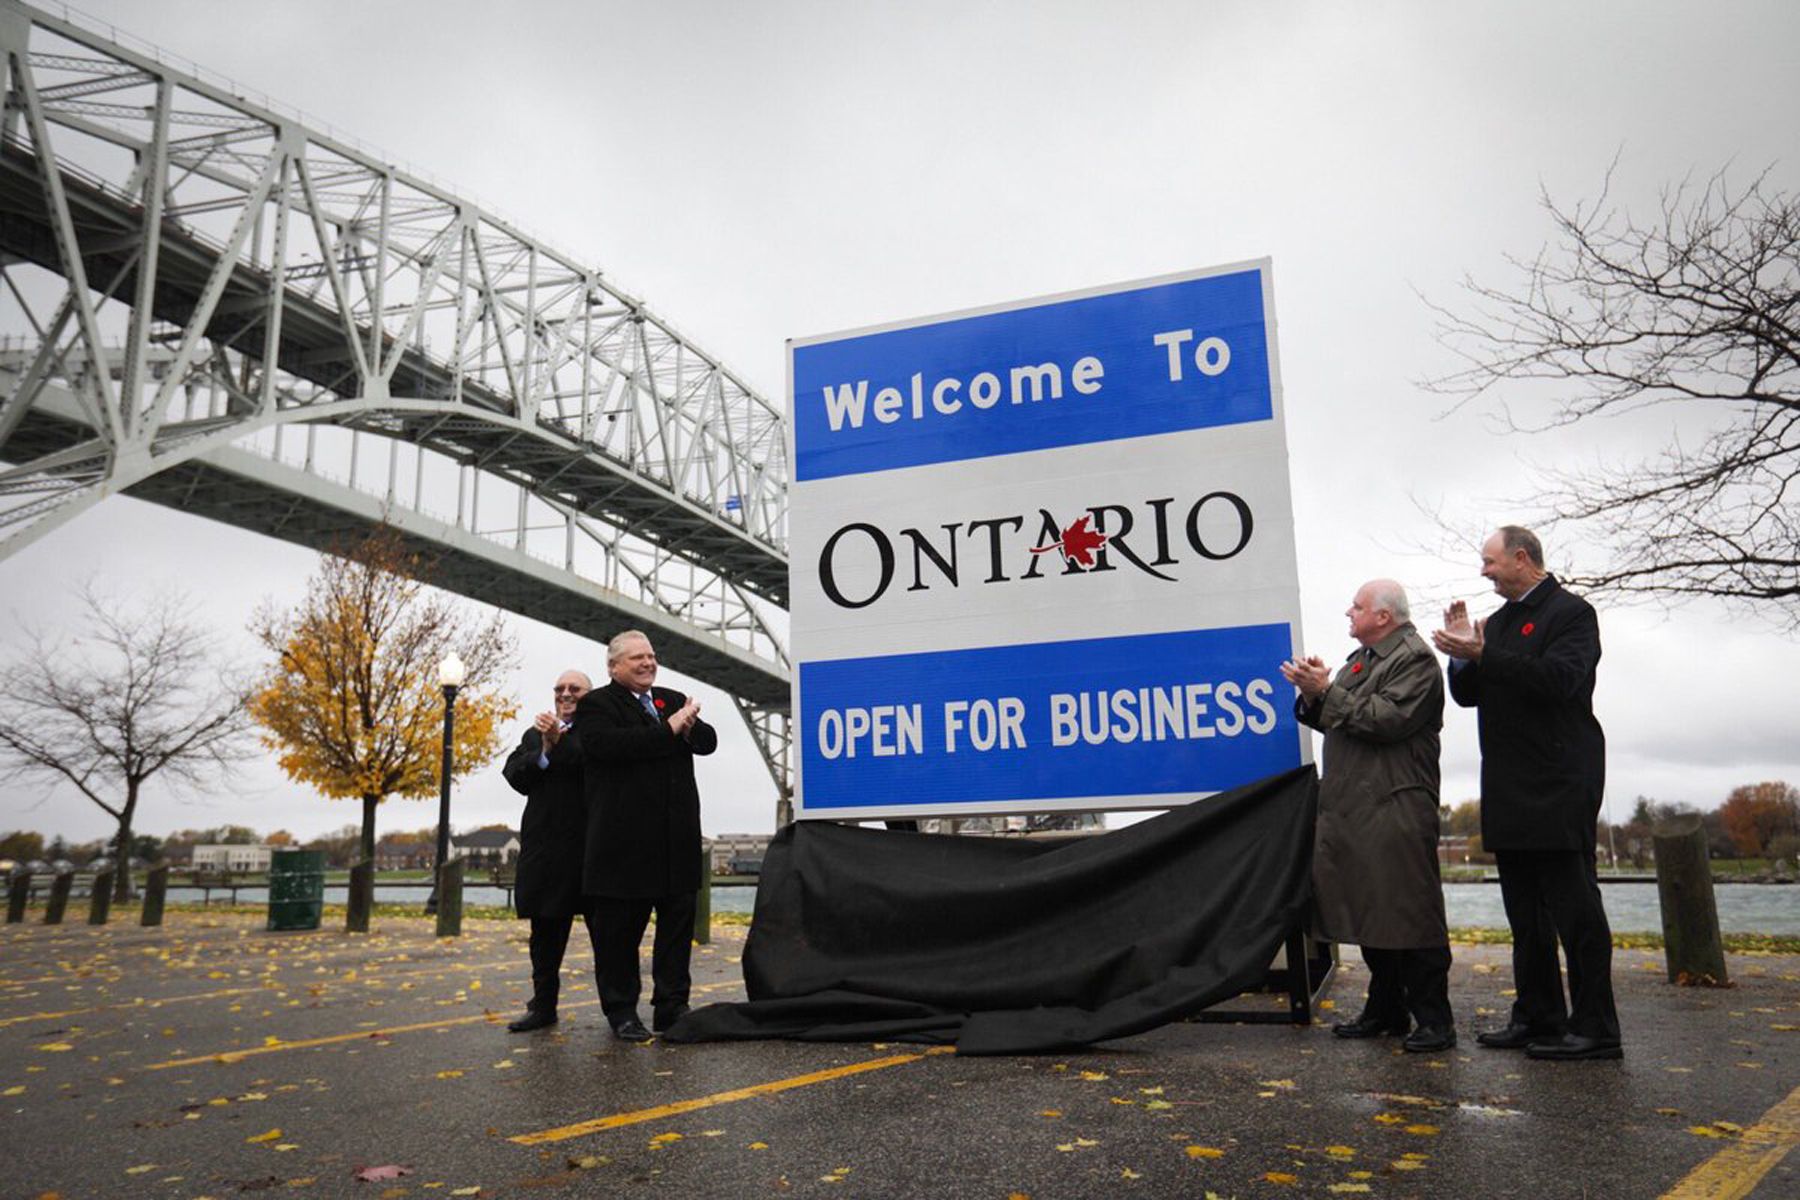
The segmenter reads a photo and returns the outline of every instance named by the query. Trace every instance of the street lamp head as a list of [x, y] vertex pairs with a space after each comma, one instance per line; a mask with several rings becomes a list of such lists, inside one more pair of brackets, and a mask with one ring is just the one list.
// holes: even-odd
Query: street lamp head
[[457, 654], [453, 650], [439, 663], [439, 685], [446, 689], [456, 689], [462, 686], [466, 673], [465, 665]]

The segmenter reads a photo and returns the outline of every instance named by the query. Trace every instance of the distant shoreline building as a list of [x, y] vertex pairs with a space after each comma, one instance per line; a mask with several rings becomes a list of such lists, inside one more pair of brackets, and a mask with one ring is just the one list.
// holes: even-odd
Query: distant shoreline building
[[521, 848], [519, 832], [509, 829], [480, 829], [451, 838], [453, 853], [463, 858], [468, 866], [493, 867], [516, 864]]
[[193, 870], [235, 873], [264, 873], [269, 870], [274, 846], [267, 844], [194, 845], [191, 863]]

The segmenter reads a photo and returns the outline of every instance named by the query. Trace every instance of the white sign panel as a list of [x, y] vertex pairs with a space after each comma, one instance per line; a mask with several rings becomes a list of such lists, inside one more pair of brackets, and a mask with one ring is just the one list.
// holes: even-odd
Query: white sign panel
[[862, 818], [1171, 806], [1298, 765], [1311, 754], [1277, 667], [1298, 645], [1299, 602], [1268, 261], [1257, 262], [790, 343], [792, 633], [798, 812], [803, 817]]

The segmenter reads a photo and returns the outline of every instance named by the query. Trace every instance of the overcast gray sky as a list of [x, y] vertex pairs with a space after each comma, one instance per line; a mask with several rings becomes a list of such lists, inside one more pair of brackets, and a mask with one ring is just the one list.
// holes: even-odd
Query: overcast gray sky
[[[1526, 463], [1625, 455], [1667, 432], [1639, 421], [1532, 439], [1499, 436], [1473, 411], [1451, 415], [1415, 382], [1448, 366], [1418, 293], [1452, 303], [1462, 273], [1504, 281], [1503, 253], [1532, 254], [1549, 234], [1538, 188], [1570, 202], [1597, 193], [1615, 156], [1614, 201], [1648, 214], [1665, 182], [1729, 165], [1743, 179], [1771, 164], [1776, 188], [1800, 188], [1793, 115], [1800, 110], [1800, 8], [1790, 3], [1138, 3], [468, 3], [353, 0], [87, 0], [82, 10], [371, 143], [611, 274], [766, 396], [783, 399], [785, 339], [1271, 255], [1308, 649], [1335, 662], [1350, 646], [1341, 612], [1360, 581], [1390, 574], [1409, 584], [1424, 627], [1451, 597], [1493, 607], [1472, 547], [1446, 559], [1414, 549], [1436, 539], [1419, 499], [1476, 528], [1511, 519]], [[1800, 647], [1768, 626], [1694, 604], [1674, 611], [1606, 608], [1597, 709], [1609, 736], [1609, 806], [1622, 819], [1638, 794], [1712, 808], [1737, 784], [1778, 777], [1800, 784]], [[307, 551], [125, 499], [113, 499], [0, 564], [5, 610], [54, 629], [73, 585], [90, 575], [104, 588], [186, 587], [198, 611], [250, 656], [244, 621], [261, 598], [295, 599], [315, 560]], [[151, 785], [137, 824], [147, 832], [234, 822], [308, 835], [357, 820], [354, 803], [322, 801], [262, 763], [215, 792]], [[701, 769], [707, 832], [771, 829], [774, 791], [725, 697], [700, 689], [726, 746]], [[106, 816], [80, 797], [0, 783], [0, 832], [17, 826], [84, 840], [110, 831]], [[527, 713], [545, 704], [551, 678], [570, 663], [603, 671], [599, 650], [519, 617], [524, 662], [514, 683]], [[493, 768], [458, 787], [456, 825], [516, 819], [520, 805]], [[1453, 710], [1444, 735], [1445, 800], [1476, 795], [1474, 717]], [[394, 800], [380, 817], [383, 830], [430, 824], [436, 805]]]

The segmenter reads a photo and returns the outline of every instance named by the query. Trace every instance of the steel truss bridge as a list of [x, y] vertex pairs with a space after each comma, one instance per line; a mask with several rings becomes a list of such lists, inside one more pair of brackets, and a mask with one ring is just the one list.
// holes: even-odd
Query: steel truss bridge
[[552, 248], [437, 184], [396, 168], [358, 145], [141, 46], [14, 0], [0, 3], [0, 559], [15, 553], [115, 492], [323, 550], [386, 524], [435, 561], [434, 583], [596, 641], [629, 626], [650, 631], [666, 664], [733, 695], [786, 802], [789, 792], [785, 415], [602, 272]]

